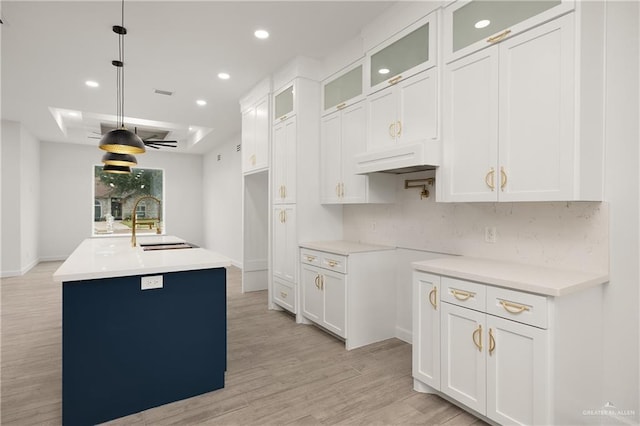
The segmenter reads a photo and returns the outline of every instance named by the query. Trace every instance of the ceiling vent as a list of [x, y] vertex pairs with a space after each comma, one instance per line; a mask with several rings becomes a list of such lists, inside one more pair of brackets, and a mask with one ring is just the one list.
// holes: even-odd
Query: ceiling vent
[[174, 92], [165, 90], [158, 89], [154, 89], [154, 93], [156, 94], [168, 96], [172, 96]]

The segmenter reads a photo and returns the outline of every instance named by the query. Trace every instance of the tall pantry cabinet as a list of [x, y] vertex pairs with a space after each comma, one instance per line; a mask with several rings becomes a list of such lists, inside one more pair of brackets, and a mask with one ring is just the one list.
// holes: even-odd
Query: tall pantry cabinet
[[340, 239], [342, 235], [342, 207], [320, 205], [319, 159], [320, 155], [320, 85], [317, 74], [319, 67], [315, 61], [304, 58], [298, 58], [274, 76], [272, 140], [271, 183], [271, 262], [272, 266], [269, 299], [271, 308], [282, 308], [299, 315], [299, 242], [323, 239]]

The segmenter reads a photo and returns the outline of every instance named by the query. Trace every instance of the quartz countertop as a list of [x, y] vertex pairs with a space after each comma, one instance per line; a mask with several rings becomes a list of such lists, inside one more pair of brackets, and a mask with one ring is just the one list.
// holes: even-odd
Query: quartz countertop
[[137, 236], [138, 247], [131, 247], [131, 239], [122, 237], [105, 237], [85, 239], [74, 251], [52, 276], [56, 282], [89, 280], [113, 277], [151, 274], [226, 267], [231, 265], [230, 259], [217, 253], [201, 248], [158, 250], [144, 251], [138, 244], [186, 242], [176, 236]]
[[609, 276], [605, 273], [601, 274], [549, 268], [502, 261], [461, 256], [428, 260], [412, 263], [414, 269], [425, 272], [484, 283], [496, 286], [554, 297], [562, 296], [595, 286], [604, 284], [609, 281]]
[[337, 254], [348, 256], [349, 254], [356, 253], [380, 251], [391, 250], [395, 250], [395, 247], [342, 240], [333, 240], [331, 241], [317, 241], [300, 243], [300, 247]]

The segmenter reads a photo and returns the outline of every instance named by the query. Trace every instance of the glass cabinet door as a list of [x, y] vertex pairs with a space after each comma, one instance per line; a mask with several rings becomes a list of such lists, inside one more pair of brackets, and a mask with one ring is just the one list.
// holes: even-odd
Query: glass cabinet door
[[445, 9], [445, 51], [447, 62], [458, 58], [495, 43], [555, 17], [573, 8], [573, 0], [491, 0], [483, 1], [458, 1]]
[[323, 109], [326, 113], [329, 110], [333, 111], [334, 107], [344, 107], [345, 102], [351, 99], [359, 97], [363, 92], [363, 66], [360, 64], [340, 76], [328, 82], [323, 85]]
[[400, 80], [432, 67], [436, 64], [436, 21], [434, 12], [391, 38], [376, 50], [368, 53], [369, 94], [396, 83]]
[[274, 110], [275, 111], [274, 116], [275, 120], [279, 120], [284, 118], [284, 116], [292, 113], [294, 109], [294, 86], [292, 85], [275, 95]]

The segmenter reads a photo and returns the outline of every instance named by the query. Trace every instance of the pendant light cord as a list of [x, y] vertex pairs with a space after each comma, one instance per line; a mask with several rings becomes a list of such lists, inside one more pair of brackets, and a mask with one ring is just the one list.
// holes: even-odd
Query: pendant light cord
[[[124, 61], [124, 34], [119, 34], [119, 39], [120, 61], [122, 62], [121, 73], [121, 88], [122, 92], [121, 97], [121, 105], [120, 109], [121, 115], [121, 127], [125, 128], [124, 127], [124, 107], [125, 103], [124, 99], [125, 97], [124, 93], [125, 87]], [[121, 11], [121, 24], [122, 28], [125, 28], [124, 21], [124, 0], [122, 0]]]
[[[118, 32], [118, 61], [113, 62], [116, 67], [117, 74], [116, 75], [116, 87], [117, 91], [116, 108], [116, 128], [124, 128], [124, 107], [125, 101], [124, 90], [125, 86], [124, 67], [124, 35], [126, 34], [126, 30], [124, 26], [124, 0], [122, 0], [121, 9], [121, 28]], [[114, 31], [116, 31], [116, 27], [114, 27]]]

